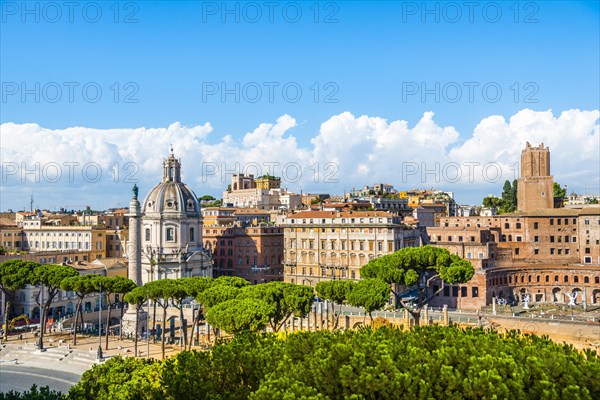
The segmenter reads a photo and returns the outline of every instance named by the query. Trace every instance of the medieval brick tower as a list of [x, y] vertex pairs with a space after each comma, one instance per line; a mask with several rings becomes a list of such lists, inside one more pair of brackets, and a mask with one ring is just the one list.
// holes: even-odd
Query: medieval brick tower
[[538, 147], [532, 147], [527, 141], [526, 148], [522, 151], [521, 158], [521, 176], [518, 180], [517, 207], [519, 211], [529, 211], [543, 209], [550, 209], [554, 207], [553, 183], [553, 178], [550, 174], [550, 155], [549, 148], [545, 147], [543, 143]]

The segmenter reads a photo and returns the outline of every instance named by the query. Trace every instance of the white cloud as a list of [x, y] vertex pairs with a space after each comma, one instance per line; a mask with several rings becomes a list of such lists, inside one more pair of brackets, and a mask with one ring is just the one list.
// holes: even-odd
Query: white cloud
[[[133, 178], [137, 180], [143, 194], [161, 179], [161, 164], [172, 143], [177, 157], [182, 159], [184, 180], [199, 194], [218, 193], [225, 188], [230, 178], [227, 174], [239, 170], [249, 173], [273, 173], [283, 177], [284, 185], [292, 190], [317, 191], [340, 193], [344, 190], [378, 182], [393, 183], [397, 188], [442, 187], [459, 193], [477, 187], [480, 195], [499, 191], [504, 180], [516, 178], [521, 151], [528, 140], [534, 146], [542, 142], [550, 147], [552, 171], [556, 180], [572, 189], [597, 191], [599, 183], [598, 171], [600, 148], [599, 111], [566, 110], [556, 117], [551, 110], [541, 112], [525, 109], [508, 118], [493, 115], [481, 120], [472, 133], [460, 134], [451, 126], [443, 127], [435, 123], [433, 112], [426, 112], [412, 128], [405, 120], [388, 121], [382, 117], [357, 116], [347, 111], [330, 117], [306, 146], [300, 146], [296, 138], [297, 121], [291, 116], [283, 115], [274, 122], [263, 123], [239, 139], [227, 135], [216, 141], [211, 123], [187, 128], [176, 122], [165, 128], [110, 129], [106, 130], [78, 127], [50, 130], [35, 124], [0, 124], [2, 165], [2, 209], [23, 207], [32, 192], [38, 194], [36, 203], [43, 207], [87, 202], [97, 207], [124, 206], [128, 201]], [[60, 165], [62, 176], [57, 180], [52, 168]], [[98, 167], [102, 173], [102, 179], [94, 180]], [[72, 166], [72, 179], [65, 163]], [[303, 173], [296, 179], [299, 167]]]

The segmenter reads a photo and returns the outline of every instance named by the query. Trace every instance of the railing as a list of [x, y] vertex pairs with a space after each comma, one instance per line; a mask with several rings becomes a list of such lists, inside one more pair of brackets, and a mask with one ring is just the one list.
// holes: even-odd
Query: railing
[[[565, 315], [543, 315], [537, 314], [521, 315], [514, 313], [511, 315], [494, 315], [493, 313], [483, 312], [478, 312], [482, 317], [501, 318], [505, 318], [517, 320], [551, 322], [562, 323], [585, 324], [596, 324], [600, 323], [600, 318], [594, 317], [589, 317], [578, 315], [569, 316]], [[456, 309], [448, 308], [448, 312], [451, 316], [452, 320], [458, 322], [472, 322], [477, 323], [477, 311]], [[375, 311], [370, 314], [374, 317], [395, 318], [405, 318], [405, 310], [399, 310], [397, 311]], [[369, 316], [365, 311], [342, 310], [340, 315], [359, 316]], [[443, 308], [428, 308], [429, 317], [443, 315]], [[424, 310], [421, 310], [421, 317], [424, 313]]]

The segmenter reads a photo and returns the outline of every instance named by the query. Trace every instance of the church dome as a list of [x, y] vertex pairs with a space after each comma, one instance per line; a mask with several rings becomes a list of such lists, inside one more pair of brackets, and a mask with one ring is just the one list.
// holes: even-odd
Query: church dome
[[144, 214], [162, 213], [183, 214], [189, 217], [200, 217], [200, 207], [196, 196], [194, 192], [181, 182], [180, 170], [181, 166], [180, 160], [176, 159], [171, 150], [171, 154], [163, 162], [163, 180], [149, 192], [144, 201], [142, 208]]

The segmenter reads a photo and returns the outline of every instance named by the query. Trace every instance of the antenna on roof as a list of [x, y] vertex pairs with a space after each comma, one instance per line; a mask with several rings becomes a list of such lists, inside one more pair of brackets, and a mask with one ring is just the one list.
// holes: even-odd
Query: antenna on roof
[[30, 212], [33, 212], [33, 208], [34, 200], [33, 194], [31, 194], [30, 201]]

